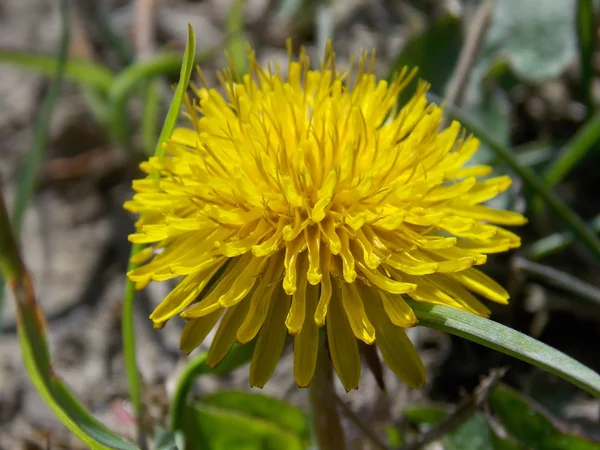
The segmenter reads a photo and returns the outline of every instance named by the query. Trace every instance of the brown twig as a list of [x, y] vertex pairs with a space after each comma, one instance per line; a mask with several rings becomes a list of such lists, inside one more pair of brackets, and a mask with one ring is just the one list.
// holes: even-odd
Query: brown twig
[[467, 32], [464, 45], [462, 47], [457, 63], [455, 67], [446, 91], [446, 103], [450, 106], [459, 106], [462, 100], [472, 67], [478, 54], [490, 21], [491, 12], [494, 4], [494, 0], [488, 0], [480, 5], [474, 14]]
[[488, 377], [484, 378], [476, 388], [471, 396], [466, 399], [443, 421], [419, 436], [413, 441], [403, 446], [400, 450], [418, 450], [430, 443], [453, 431], [467, 420], [480, 408], [485, 404], [490, 394], [507, 372], [505, 367], [500, 369], [493, 369]]

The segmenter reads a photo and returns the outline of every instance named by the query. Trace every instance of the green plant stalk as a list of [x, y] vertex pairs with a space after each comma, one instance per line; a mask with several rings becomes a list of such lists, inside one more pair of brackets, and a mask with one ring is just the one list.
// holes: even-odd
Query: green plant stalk
[[182, 430], [184, 426], [184, 419], [185, 409], [187, 402], [187, 397], [191, 389], [194, 380], [202, 371], [206, 364], [207, 352], [203, 352], [198, 355], [189, 362], [185, 367], [178, 379], [171, 403], [170, 414], [170, 428], [172, 432]]
[[572, 231], [575, 237], [585, 243], [588, 249], [596, 258], [600, 260], [600, 241], [594, 232], [589, 229], [579, 216], [578, 216], [560, 200], [542, 180], [536, 176], [532, 170], [519, 164], [516, 155], [488, 135], [485, 131], [478, 123], [463, 112], [456, 108], [448, 107], [447, 109], [449, 116], [459, 121], [466, 128], [479, 138], [483, 142], [487, 144], [496, 154], [502, 160], [523, 180], [526, 185], [534, 191]]
[[313, 421], [313, 434], [320, 450], [346, 450], [346, 443], [340, 418], [340, 414], [335, 399], [335, 394], [333, 380], [332, 364], [327, 355], [327, 351], [324, 336], [321, 336], [319, 340], [319, 346], [317, 358], [317, 362], [314, 375], [309, 385], [309, 399], [311, 407], [311, 414]]
[[[124, 360], [128, 381], [130, 398], [136, 414], [136, 420], [139, 426], [142, 413], [142, 403], [141, 382], [137, 368], [135, 336], [134, 315], [135, 285], [131, 281], [127, 280], [124, 294], [122, 314], [122, 329]], [[191, 25], [188, 29], [188, 39], [183, 58], [183, 65], [179, 59], [181, 65], [180, 78], [174, 97], [169, 109], [155, 149], [155, 155], [160, 157], [164, 155], [163, 145], [172, 133], [178, 118], [181, 106], [193, 68], [195, 51], [195, 36]], [[143, 245], [134, 244], [131, 249], [130, 259], [142, 249]], [[128, 272], [137, 266], [130, 262]], [[130, 85], [132, 88], [137, 82]]]
[[600, 375], [589, 368], [560, 352], [533, 338], [491, 320], [447, 306], [437, 305], [407, 300], [419, 321], [419, 325], [443, 331], [464, 338], [514, 357], [543, 369], [568, 381], [595, 396], [600, 398]]
[[[138, 426], [138, 433], [143, 412], [142, 396], [141, 391], [141, 380], [137, 369], [135, 332], [134, 321], [134, 313], [135, 285], [128, 280], [125, 287], [121, 326], [123, 349], [123, 354], [129, 389], [129, 396], [135, 414], [136, 422]], [[137, 253], [144, 247], [140, 244], [133, 244], [131, 251], [132, 256]], [[130, 262], [128, 265], [127, 272], [135, 269], [137, 265]]]
[[[56, 59], [54, 78], [43, 101], [37, 120], [30, 149], [23, 169], [20, 174], [12, 215], [12, 224], [15, 234], [19, 237], [24, 213], [33, 193], [38, 172], [45, 153], [48, 137], [48, 130], [53, 110], [59, 96], [62, 82], [65, 74], [70, 40], [70, 28], [68, 22], [68, 6], [62, 5], [62, 27], [58, 53]], [[0, 275], [0, 325], [2, 320], [4, 305], [4, 289], [5, 283]]]
[[[114, 79], [114, 74], [108, 69], [102, 65], [87, 61], [81, 60], [69, 60], [66, 64], [64, 70], [64, 79], [88, 86], [97, 90], [102, 94], [106, 95], [110, 89]], [[55, 56], [21, 51], [5, 50], [0, 49], [0, 62], [6, 64], [12, 65], [20, 68], [27, 69], [39, 74], [50, 77], [55, 77], [57, 70], [57, 61]]]

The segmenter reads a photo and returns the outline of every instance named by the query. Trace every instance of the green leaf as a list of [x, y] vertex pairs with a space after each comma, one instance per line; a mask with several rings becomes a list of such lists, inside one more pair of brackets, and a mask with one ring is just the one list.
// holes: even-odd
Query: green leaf
[[[110, 70], [103, 66], [92, 62], [80, 60], [70, 60], [65, 64], [64, 75], [65, 79], [76, 82], [95, 89], [105, 94], [108, 92], [113, 82], [114, 76]], [[0, 63], [12, 65], [20, 68], [27, 69], [39, 74], [50, 77], [55, 77], [57, 69], [57, 60], [54, 55], [38, 54], [30, 52], [5, 50], [0, 50]]]
[[228, 410], [205, 405], [199, 402], [187, 408], [185, 416], [185, 428], [188, 441], [193, 449], [210, 450], [302, 450], [307, 448], [298, 437], [292, 433], [281, 428], [274, 423]]
[[492, 429], [482, 414], [476, 414], [468, 420], [454, 431], [445, 436], [443, 440], [445, 450], [520, 450], [521, 446], [516, 443], [500, 437]]
[[548, 417], [530, 400], [523, 395], [512, 389], [505, 386], [498, 386], [490, 397], [490, 402], [493, 412], [500, 420], [507, 431], [525, 445], [531, 448], [538, 448], [548, 450], [596, 450], [600, 449], [600, 443], [594, 443], [579, 436], [566, 433], [558, 429]]
[[[131, 281], [126, 281], [122, 314], [122, 332], [124, 357], [131, 401], [138, 421], [140, 420], [142, 408], [141, 397], [141, 386], [137, 368], [133, 305], [135, 297], [135, 287]], [[193, 28], [189, 25], [187, 43], [183, 58], [183, 63], [180, 70], [180, 78], [174, 96], [163, 125], [155, 150], [155, 156], [164, 156], [163, 144], [171, 135], [178, 119], [181, 107], [193, 68], [195, 53], [195, 36]], [[137, 244], [132, 246], [130, 259], [144, 246]], [[137, 266], [130, 262], [128, 272]]]
[[[412, 37], [401, 51], [392, 65], [388, 78], [389, 80], [395, 73], [399, 73], [405, 66], [419, 68], [418, 77], [429, 82], [433, 92], [444, 92], [445, 87], [452, 73], [462, 45], [460, 19], [454, 15], [448, 14], [439, 19], [422, 33]], [[399, 101], [401, 105], [405, 103], [409, 95], [411, 95], [414, 89], [407, 88], [401, 93]], [[411, 86], [416, 85], [414, 81]]]
[[310, 441], [310, 428], [309, 421], [305, 414], [299, 409], [281, 400], [261, 394], [241, 391], [223, 391], [202, 398], [202, 404], [229, 410], [236, 411], [255, 418], [264, 420], [274, 424], [282, 429], [291, 433], [297, 437], [307, 445]]
[[559, 2], [552, 0], [503, 0], [495, 3], [491, 25], [485, 44], [486, 51], [506, 57], [513, 71], [520, 77], [531, 82], [539, 82], [555, 78], [561, 74], [574, 57], [576, 53], [574, 6], [574, 0], [563, 0]]
[[248, 362], [252, 357], [254, 349], [254, 342], [243, 345], [239, 344], [234, 345], [225, 358], [215, 369], [206, 363], [207, 352], [200, 353], [187, 364], [179, 378], [176, 386], [171, 405], [171, 431], [175, 431], [183, 429], [184, 419], [183, 419], [186, 406], [187, 397], [190, 390], [196, 377], [202, 375], [209, 374], [218, 375], [227, 373]]
[[456, 335], [525, 361], [550, 372], [570, 382], [595, 396], [600, 397], [600, 376], [589, 368], [560, 352], [532, 338], [498, 323], [451, 307], [416, 302], [408, 300], [419, 321], [419, 325], [425, 326]]

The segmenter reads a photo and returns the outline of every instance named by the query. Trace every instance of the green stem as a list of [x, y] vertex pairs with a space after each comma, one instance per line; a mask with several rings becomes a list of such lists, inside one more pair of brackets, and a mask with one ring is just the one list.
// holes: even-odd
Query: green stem
[[184, 423], [184, 417], [187, 397], [190, 391], [196, 376], [203, 372], [206, 366], [207, 353], [203, 352], [198, 355], [191, 361], [187, 364], [178, 379], [171, 403], [170, 414], [171, 415], [170, 426], [171, 431], [175, 432], [183, 429]]
[[[137, 427], [138, 439], [141, 428], [141, 420], [143, 412], [143, 404], [141, 398], [141, 381], [137, 366], [136, 351], [136, 345], [134, 321], [135, 284], [127, 279], [125, 289], [121, 323], [123, 350], [125, 368], [128, 382], [130, 399], [135, 415]], [[132, 255], [136, 254], [143, 246], [135, 243], [132, 247]], [[130, 262], [127, 270], [128, 272], [138, 267]]]
[[330, 360], [328, 359], [325, 344], [325, 340], [321, 337], [317, 362], [314, 375], [309, 386], [309, 397], [313, 421], [314, 436], [320, 450], [345, 450], [346, 447], [344, 435], [340, 419], [340, 415], [334, 397], [333, 373]]

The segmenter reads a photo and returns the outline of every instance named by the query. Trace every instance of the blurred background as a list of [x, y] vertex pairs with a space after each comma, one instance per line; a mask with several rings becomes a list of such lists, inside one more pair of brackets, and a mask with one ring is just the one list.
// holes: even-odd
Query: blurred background
[[[531, 224], [517, 231], [523, 238], [522, 249], [490, 259], [484, 270], [510, 289], [511, 305], [493, 308], [493, 319], [545, 342], [599, 371], [600, 285], [597, 256], [571, 230], [564, 215], [554, 213], [535, 193], [521, 171], [532, 171], [591, 227], [600, 230], [599, 168], [600, 117], [594, 116], [600, 102], [597, 2], [568, 0], [329, 0], [71, 0], [67, 21], [62, 23], [57, 0], [0, 0], [0, 180], [47, 322], [54, 367], [83, 402], [110, 428], [133, 439], [135, 426], [127, 396], [120, 330], [121, 306], [133, 219], [121, 209], [141, 161], [152, 153], [178, 74], [189, 22], [197, 36], [197, 60], [209, 85], [216, 86], [215, 72], [226, 65], [225, 49], [243, 71], [247, 41], [254, 47], [259, 61], [287, 64], [286, 38], [292, 37], [295, 48], [304, 45], [314, 62], [320, 60], [327, 38], [332, 38], [338, 65], [347, 66], [351, 54], [377, 49], [376, 74], [384, 79], [405, 65], [419, 66], [419, 76], [432, 84], [432, 102], [446, 97], [450, 115], [485, 133], [476, 160], [514, 177], [513, 187], [492, 204], [525, 213]], [[419, 391], [410, 390], [385, 371], [386, 394], [366, 372], [359, 390], [346, 395], [338, 385], [343, 401], [367, 426], [399, 444], [400, 436], [421, 431], [465, 400], [492, 368], [510, 367], [502, 381], [520, 392], [513, 415], [544, 411], [539, 421], [518, 432], [499, 419], [500, 412], [482, 409], [438, 445], [448, 449], [525, 448], [600, 448], [600, 401], [555, 376], [468, 341], [418, 326], [409, 332], [427, 366], [428, 384]], [[5, 291], [0, 342], [0, 449], [82, 448], [53, 415], [27, 380], [19, 349], [12, 297]], [[169, 396], [186, 359], [177, 346], [183, 322], [172, 319], [162, 331], [155, 331], [147, 317], [170, 287], [162, 282], [139, 292], [135, 306], [139, 366], [144, 383], [145, 427], [150, 436], [165, 425]], [[289, 348], [264, 392], [307, 412], [307, 392], [296, 387], [292, 375], [293, 357]], [[248, 389], [247, 366], [224, 375], [200, 377], [194, 389], [198, 396], [230, 388]], [[65, 22], [70, 34], [68, 56], [59, 93], [52, 98], [58, 53]], [[377, 448], [346, 416], [351, 449]], [[489, 436], [505, 436], [516, 447], [502, 446]], [[506, 164], [501, 152], [516, 156], [516, 164]], [[540, 443], [544, 432], [554, 445]]]

